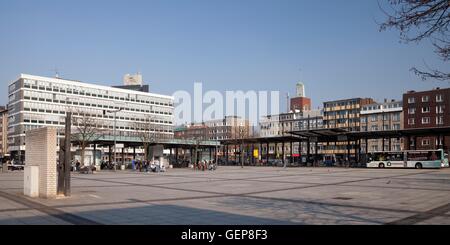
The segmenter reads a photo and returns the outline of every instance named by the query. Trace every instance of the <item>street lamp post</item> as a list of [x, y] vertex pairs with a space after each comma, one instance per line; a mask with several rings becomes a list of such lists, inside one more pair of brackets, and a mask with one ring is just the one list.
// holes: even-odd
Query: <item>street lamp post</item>
[[114, 118], [113, 135], [114, 139], [113, 156], [113, 161], [114, 159], [113, 163], [117, 162], [116, 161], [116, 142], [117, 144], [116, 139], [116, 116], [117, 112], [119, 112], [123, 110], [123, 108], [121, 108], [114, 110], [109, 110], [105, 112], [109, 113], [113, 113], [114, 114]]

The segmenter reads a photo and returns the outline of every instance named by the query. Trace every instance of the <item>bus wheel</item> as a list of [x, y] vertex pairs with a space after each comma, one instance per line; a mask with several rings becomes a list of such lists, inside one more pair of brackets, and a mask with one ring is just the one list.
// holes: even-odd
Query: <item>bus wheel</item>
[[384, 163], [380, 163], [379, 166], [379, 168], [384, 168], [385, 167]]
[[422, 169], [422, 164], [421, 163], [417, 163], [415, 166], [416, 169]]

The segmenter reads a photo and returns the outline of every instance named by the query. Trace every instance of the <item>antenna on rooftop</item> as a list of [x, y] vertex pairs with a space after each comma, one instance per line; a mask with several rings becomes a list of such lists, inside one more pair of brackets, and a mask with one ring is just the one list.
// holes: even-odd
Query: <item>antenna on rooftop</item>
[[55, 74], [55, 78], [60, 78], [60, 70], [56, 67], [52, 70]]
[[290, 104], [289, 106], [290, 102], [289, 104], [290, 100], [289, 92], [286, 93], [287, 103], [287, 113], [289, 113], [290, 109]]

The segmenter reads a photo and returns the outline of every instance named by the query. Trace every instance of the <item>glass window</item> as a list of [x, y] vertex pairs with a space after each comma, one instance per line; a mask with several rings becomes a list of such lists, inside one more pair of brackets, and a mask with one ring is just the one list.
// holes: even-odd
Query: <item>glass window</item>
[[429, 124], [430, 122], [430, 118], [428, 117], [423, 117], [422, 120], [422, 124]]
[[392, 121], [400, 121], [401, 118], [399, 117], [401, 117], [400, 114], [401, 113], [396, 113], [392, 115]]

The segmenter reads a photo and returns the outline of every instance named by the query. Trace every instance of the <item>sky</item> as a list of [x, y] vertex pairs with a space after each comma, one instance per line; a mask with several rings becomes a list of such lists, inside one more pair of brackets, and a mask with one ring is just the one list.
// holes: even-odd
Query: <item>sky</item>
[[[445, 65], [440, 62], [429, 42], [404, 44], [399, 42], [399, 35], [396, 30], [380, 32], [378, 24], [385, 19], [376, 0], [315, 1], [297, 0], [122, 0], [69, 0], [65, 1], [49, 0], [32, 1], [16, 0], [0, 0], [0, 104], [7, 104], [7, 85], [22, 73], [45, 76], [54, 76], [56, 67], [63, 78], [105, 85], [121, 85], [123, 74], [141, 72], [153, 92], [171, 95], [178, 90], [193, 91], [194, 82], [203, 82], [203, 90], [244, 90], [268, 91], [277, 90], [283, 95], [288, 92], [294, 95], [296, 82], [304, 81], [307, 96], [312, 98], [314, 108], [321, 106], [324, 101], [356, 97], [371, 97], [379, 101], [385, 99], [400, 99], [406, 90], [424, 90], [436, 87], [448, 87], [447, 82], [423, 81], [408, 70], [413, 66], [424, 67], [425, 61], [428, 66], [444, 69]], [[280, 102], [285, 109], [284, 99]]]

